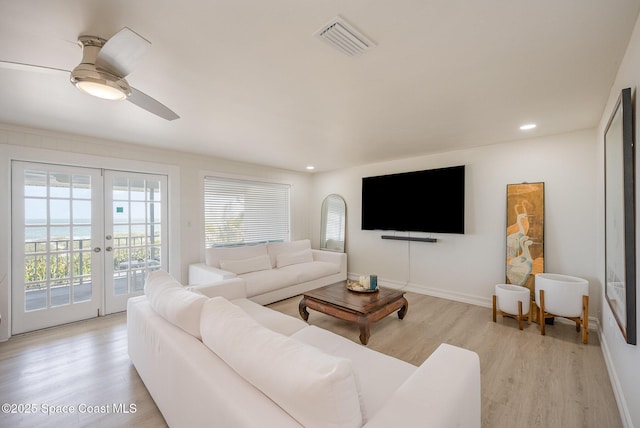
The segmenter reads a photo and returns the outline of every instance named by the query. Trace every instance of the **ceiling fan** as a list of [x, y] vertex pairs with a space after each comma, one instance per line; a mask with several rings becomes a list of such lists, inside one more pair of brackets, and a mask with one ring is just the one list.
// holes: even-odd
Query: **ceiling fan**
[[108, 40], [96, 36], [82, 35], [78, 37], [78, 43], [82, 48], [83, 53], [81, 63], [70, 71], [37, 65], [16, 63], [7, 61], [0, 61], [0, 67], [25, 69], [32, 68], [44, 69], [69, 73], [71, 83], [83, 92], [101, 98], [111, 100], [128, 100], [139, 107], [167, 120], [174, 120], [180, 118], [177, 114], [158, 101], [129, 85], [126, 78], [135, 68], [150, 46], [150, 42], [126, 26]]

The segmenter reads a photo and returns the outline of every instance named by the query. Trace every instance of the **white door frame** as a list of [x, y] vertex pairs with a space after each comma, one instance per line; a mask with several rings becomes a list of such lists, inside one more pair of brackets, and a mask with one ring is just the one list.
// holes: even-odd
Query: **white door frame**
[[[169, 240], [171, 244], [169, 250], [169, 272], [176, 278], [181, 278], [182, 274], [181, 260], [180, 217], [180, 168], [175, 165], [152, 162], [123, 159], [29, 147], [0, 143], [0, 318], [0, 341], [6, 341], [11, 335], [11, 265], [11, 164], [13, 160], [32, 162], [55, 163], [73, 166], [135, 171], [168, 176], [169, 208], [168, 218], [169, 224]], [[45, 137], [22, 130], [22, 138], [32, 137], [36, 139]], [[63, 136], [53, 136], [51, 140], [67, 138]], [[78, 142], [77, 138], [67, 137], [68, 140]], [[91, 144], [83, 140], [82, 144]]]

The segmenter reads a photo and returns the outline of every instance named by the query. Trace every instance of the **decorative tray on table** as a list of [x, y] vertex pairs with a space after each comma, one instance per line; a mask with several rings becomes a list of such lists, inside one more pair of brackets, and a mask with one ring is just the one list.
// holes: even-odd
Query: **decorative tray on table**
[[349, 280], [347, 280], [347, 284], [346, 287], [351, 291], [363, 293], [367, 293], [376, 292], [378, 291], [378, 288], [374, 289], [365, 288], [363, 285], [358, 282]]

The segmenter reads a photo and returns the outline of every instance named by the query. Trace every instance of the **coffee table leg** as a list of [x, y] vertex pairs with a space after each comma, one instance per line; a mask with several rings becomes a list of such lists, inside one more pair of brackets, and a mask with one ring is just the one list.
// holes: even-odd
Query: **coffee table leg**
[[304, 321], [307, 321], [309, 317], [309, 312], [307, 311], [306, 302], [306, 298], [304, 298], [300, 301], [299, 306], [299, 311], [300, 315]]
[[359, 335], [360, 340], [363, 345], [367, 345], [369, 337], [370, 337], [370, 323], [367, 317], [361, 317], [358, 321], [359, 326], [360, 330], [360, 337]]
[[404, 304], [400, 309], [398, 312], [398, 318], [402, 320], [405, 316], [408, 310], [408, 301], [404, 298], [402, 298]]

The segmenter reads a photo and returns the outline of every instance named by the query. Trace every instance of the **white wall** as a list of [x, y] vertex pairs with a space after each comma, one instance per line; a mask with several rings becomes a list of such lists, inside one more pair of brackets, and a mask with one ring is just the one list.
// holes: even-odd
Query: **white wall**
[[291, 184], [291, 200], [292, 204], [291, 221], [291, 239], [298, 239], [310, 237], [309, 209], [312, 179], [308, 173], [299, 173], [210, 157], [186, 154], [179, 151], [179, 143], [176, 151], [160, 150], [133, 144], [127, 144], [0, 124], [0, 313], [2, 320], [0, 327], [0, 341], [9, 338], [10, 288], [10, 164], [12, 159], [65, 163], [78, 166], [132, 170], [142, 168], [144, 172], [155, 172], [169, 174], [170, 203], [173, 208], [169, 213], [173, 228], [169, 251], [170, 270], [173, 275], [186, 284], [189, 264], [202, 260], [203, 237], [202, 230], [203, 213], [201, 194], [201, 178], [204, 173], [222, 173], [234, 176], [269, 180]]
[[[601, 333], [603, 350], [625, 426], [630, 427], [640, 427], [640, 346], [628, 345], [624, 339], [614, 319], [611, 311], [604, 297], [604, 290], [602, 290], [603, 314], [601, 321], [602, 332]], [[634, 121], [636, 148], [636, 172], [636, 267], [640, 258], [640, 224], [637, 207], [640, 201], [640, 187], [638, 183], [640, 172], [637, 128], [640, 124], [640, 106], [638, 105], [637, 88], [640, 83], [640, 20], [639, 18], [632, 36], [602, 116], [598, 132], [598, 162], [599, 168], [598, 177], [604, 177], [604, 131], [621, 90], [625, 88], [631, 88], [635, 105], [635, 116]], [[599, 181], [598, 202], [598, 247], [598, 276], [604, 284], [604, 201], [603, 178]], [[640, 320], [640, 299], [636, 298], [636, 306], [637, 320]], [[640, 291], [640, 269], [637, 269], [636, 289]]]
[[[591, 295], [601, 295], [601, 282], [598, 276], [595, 239], [597, 202], [592, 191], [600, 180], [596, 173], [596, 130], [592, 129], [544, 138], [533, 139], [376, 164], [316, 175], [314, 179], [314, 204], [316, 208], [312, 222], [319, 224], [320, 203], [327, 194], [338, 193], [345, 198], [347, 206], [347, 235], [348, 269], [351, 275], [377, 274], [381, 282], [428, 294], [489, 306], [495, 284], [505, 281], [506, 184], [541, 181], [545, 183], [545, 245], [546, 271], [582, 277], [589, 280]], [[367, 176], [450, 166], [466, 164], [466, 231], [464, 235], [432, 234], [439, 242], [433, 243], [382, 240], [380, 236], [389, 232], [362, 231], [360, 223], [361, 207], [361, 178]], [[600, 299], [595, 299], [591, 306], [591, 316], [600, 315]], [[424, 189], [422, 196], [428, 206], [428, 190]], [[315, 243], [320, 238], [313, 228]], [[415, 233], [411, 236], [430, 236]]]

